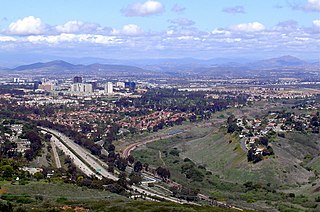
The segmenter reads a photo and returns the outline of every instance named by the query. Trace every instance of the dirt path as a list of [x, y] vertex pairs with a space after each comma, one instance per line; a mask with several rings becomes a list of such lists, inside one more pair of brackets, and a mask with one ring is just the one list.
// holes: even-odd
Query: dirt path
[[54, 142], [52, 141], [51, 140], [51, 144], [54, 158], [56, 166], [56, 168], [60, 168], [62, 167], [61, 164], [59, 156], [57, 150], [57, 148]]
[[162, 162], [165, 167], [166, 165], [163, 159], [162, 158], [161, 151], [159, 149], [159, 158]]

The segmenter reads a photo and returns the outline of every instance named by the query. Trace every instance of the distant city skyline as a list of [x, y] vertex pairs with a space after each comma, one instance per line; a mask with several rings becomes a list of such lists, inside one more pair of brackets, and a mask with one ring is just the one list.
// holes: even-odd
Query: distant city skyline
[[0, 55], [25, 55], [29, 57], [41, 55], [68, 57], [93, 57], [119, 59], [168, 58], [179, 58], [190, 57], [202, 59], [231, 57], [236, 58], [246, 57], [253, 58], [265, 58], [283, 55], [291, 55], [306, 59], [319, 59], [320, 39], [320, 0], [270, 0], [266, 1], [238, 0], [229, 1], [221, 0], [201, 0], [197, 1], [167, 0], [132, 0], [112, 1], [90, 0], [66, 0], [44, 1], [32, 0], [27, 1], [19, 0], [1, 2], [0, 15]]

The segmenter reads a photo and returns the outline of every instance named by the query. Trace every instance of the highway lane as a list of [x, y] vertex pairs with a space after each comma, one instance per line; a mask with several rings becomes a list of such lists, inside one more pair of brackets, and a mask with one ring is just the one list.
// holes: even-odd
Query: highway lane
[[[102, 161], [92, 154], [87, 150], [75, 143], [69, 138], [58, 131], [47, 128], [40, 128], [52, 134], [56, 143], [57, 147], [61, 149], [74, 160], [75, 165], [81, 169], [85, 174], [89, 176], [93, 174], [101, 179], [101, 176], [117, 181], [118, 177], [110, 173], [104, 168], [108, 166]], [[165, 200], [181, 204], [188, 204], [199, 205], [199, 204], [178, 199], [178, 198], [171, 197], [159, 194], [157, 191], [152, 191], [151, 187], [148, 189], [137, 186], [131, 186], [131, 190], [132, 189], [137, 192], [148, 196], [161, 198]], [[102, 175], [100, 176], [96, 174], [92, 169], [99, 172]], [[84, 160], [92, 167], [89, 167], [82, 161]], [[73, 154], [70, 150], [71, 149], [77, 153], [77, 155]], [[58, 139], [59, 137], [65, 144], [65, 145]]]
[[[110, 179], [114, 180], [118, 180], [118, 177], [117, 177], [110, 173], [106, 170], [107, 165], [105, 164], [99, 159], [95, 156], [90, 153], [90, 152], [79, 145], [66, 136], [59, 132], [51, 129], [46, 128], [42, 128], [47, 131], [59, 138], [71, 149], [78, 155], [78, 159], [81, 161], [84, 161], [91, 166], [93, 170], [91, 171], [97, 172], [103, 176]], [[101, 178], [101, 176], [98, 177]], [[104, 166], [101, 165], [103, 164]]]
[[101, 178], [101, 176], [96, 175], [96, 173], [91, 170], [90, 167], [89, 167], [81, 160], [71, 151], [69, 150], [67, 146], [66, 146], [58, 139], [56, 135], [52, 133], [52, 135], [53, 135], [51, 139], [55, 146], [63, 151], [64, 153], [65, 154], [70, 157], [73, 162], [85, 175], [90, 176], [95, 176], [99, 178]]

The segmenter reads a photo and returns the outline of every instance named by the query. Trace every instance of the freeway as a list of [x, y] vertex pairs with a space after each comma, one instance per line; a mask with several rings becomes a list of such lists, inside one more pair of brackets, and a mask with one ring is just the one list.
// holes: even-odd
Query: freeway
[[95, 176], [99, 178], [101, 178], [101, 176], [96, 175], [96, 173], [92, 171], [88, 165], [86, 164], [71, 151], [70, 150], [66, 145], [61, 142], [55, 134], [51, 134], [53, 135], [51, 139], [51, 140], [54, 144], [54, 146], [55, 146], [64, 152], [64, 154], [65, 154], [70, 157], [73, 162], [85, 175], [90, 176]]
[[[93, 175], [98, 176], [101, 180], [101, 176], [117, 181], [118, 177], [111, 173], [106, 170], [107, 165], [105, 163], [85, 149], [60, 132], [47, 128], [39, 127], [43, 130], [53, 135], [54, 141], [59, 149], [60, 148], [73, 159], [74, 164], [82, 171], [88, 176]], [[142, 188], [138, 186], [131, 186], [131, 189], [141, 194], [148, 195], [146, 196], [160, 198], [165, 200], [181, 204], [185, 204], [200, 205], [193, 202], [190, 202], [176, 198], [163, 195], [158, 193], [159, 192], [154, 191], [150, 188]], [[99, 171], [100, 176], [95, 173]]]
[[[63, 134], [57, 131], [51, 129], [45, 128], [40, 128], [52, 134], [56, 137], [60, 139], [67, 147], [77, 154], [79, 160], [88, 164], [94, 171], [107, 178], [114, 180], [118, 180], [118, 178], [106, 170], [107, 165], [103, 163], [100, 159], [93, 155], [87, 150], [82, 147]], [[76, 166], [80, 166], [77, 162]]]

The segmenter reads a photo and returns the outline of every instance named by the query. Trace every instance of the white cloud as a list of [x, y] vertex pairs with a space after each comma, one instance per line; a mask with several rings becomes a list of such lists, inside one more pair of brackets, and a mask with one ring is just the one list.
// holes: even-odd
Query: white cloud
[[195, 22], [189, 19], [185, 18], [178, 18], [176, 19], [168, 20], [170, 23], [175, 24], [181, 26], [190, 26], [195, 24]]
[[226, 13], [237, 14], [246, 13], [244, 7], [239, 5], [237, 6], [231, 7], [227, 7], [222, 10], [222, 11]]
[[72, 20], [74, 21], [69, 21], [62, 25], [59, 25], [55, 27], [58, 32], [67, 33], [75, 33], [82, 32], [80, 33], [88, 32], [96, 31], [99, 26], [98, 24], [84, 23], [80, 21]]
[[231, 32], [223, 29], [214, 29], [211, 33], [214, 35], [218, 35], [229, 36], [231, 35]]
[[8, 30], [6, 31], [10, 34], [19, 35], [35, 35], [44, 33], [46, 27], [44, 23], [42, 22], [40, 18], [37, 18], [33, 16], [29, 16], [22, 19], [17, 20], [16, 22], [12, 22], [9, 26]]
[[308, 2], [306, 6], [305, 7], [306, 10], [313, 11], [320, 11], [320, 0], [308, 0]]
[[253, 22], [251, 23], [244, 23], [236, 25], [232, 27], [230, 27], [234, 30], [238, 31], [251, 32], [260, 31], [265, 29], [265, 26], [262, 24], [258, 22]]
[[132, 4], [127, 7], [123, 9], [122, 8], [122, 13], [126, 16], [146, 16], [163, 13], [165, 9], [163, 5], [160, 2], [152, 0], [149, 0], [143, 3], [136, 3]]
[[184, 12], [186, 8], [178, 4], [176, 4], [172, 7], [171, 11], [175, 12], [176, 13], [180, 13]]
[[111, 34], [116, 35], [129, 35], [127, 36], [141, 35], [143, 33], [142, 29], [138, 26], [134, 24], [127, 24], [129, 25], [124, 25], [122, 29], [113, 29], [111, 33]]
[[318, 19], [316, 20], [313, 21], [313, 26], [320, 29], [320, 19]]
[[105, 44], [111, 44], [122, 43], [121, 39], [117, 38], [114, 36], [95, 35], [91, 34], [73, 34], [63, 33], [59, 35], [42, 36], [44, 35], [35, 35], [29, 36], [27, 37], [27, 41], [32, 43], [39, 44], [43, 43], [52, 44], [57, 44], [66, 42], [69, 43], [84, 43]]
[[15, 38], [8, 36], [0, 36], [0, 42], [5, 42], [16, 41], [16, 38]]

